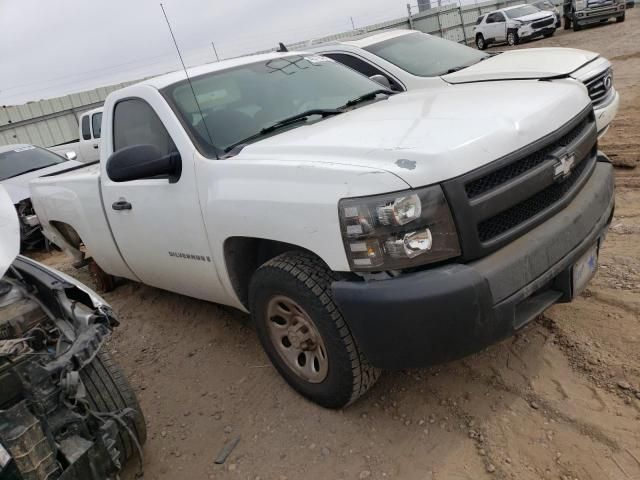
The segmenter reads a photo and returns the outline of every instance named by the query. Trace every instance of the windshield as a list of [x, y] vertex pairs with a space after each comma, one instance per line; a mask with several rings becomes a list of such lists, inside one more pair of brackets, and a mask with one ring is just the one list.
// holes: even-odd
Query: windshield
[[421, 33], [414, 33], [397, 37], [366, 47], [365, 50], [377, 55], [393, 64], [414, 75], [424, 77], [438, 76], [446, 73], [453, 69], [457, 69], [474, 64], [490, 56], [458, 43]]
[[537, 13], [541, 10], [532, 5], [524, 5], [519, 7], [512, 9], [504, 11], [508, 18], [513, 19]]
[[[296, 55], [278, 58], [202, 75], [191, 80], [199, 106], [195, 101], [189, 84], [185, 81], [165, 87], [163, 93], [178, 115], [202, 153], [209, 156], [219, 154], [229, 147], [254, 135], [282, 120], [307, 111], [333, 109], [344, 106], [348, 101], [379, 89], [381, 85], [326, 57], [315, 55], [304, 56]], [[291, 129], [306, 123], [298, 122], [286, 127]], [[323, 117], [317, 114], [314, 119]]]
[[32, 171], [48, 167], [52, 165], [59, 164], [67, 160], [47, 150], [37, 147], [29, 145], [24, 145], [8, 151], [4, 151], [0, 152], [0, 181], [5, 180]]

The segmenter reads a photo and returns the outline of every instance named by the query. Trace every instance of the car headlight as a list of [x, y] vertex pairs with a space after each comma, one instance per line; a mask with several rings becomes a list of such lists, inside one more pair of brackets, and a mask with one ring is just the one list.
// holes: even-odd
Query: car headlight
[[342, 234], [347, 257], [352, 271], [373, 271], [403, 269], [444, 260], [460, 255], [460, 247], [454, 222], [443, 192], [439, 185], [420, 189], [367, 197], [342, 199], [339, 203], [339, 214]]

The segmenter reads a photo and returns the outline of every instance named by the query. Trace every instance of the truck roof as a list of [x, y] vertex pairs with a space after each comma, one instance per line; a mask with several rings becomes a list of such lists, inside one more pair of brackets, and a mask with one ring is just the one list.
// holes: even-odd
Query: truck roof
[[[313, 54], [309, 52], [290, 51], [292, 52], [271, 52], [269, 53], [235, 58], [188, 68], [187, 71], [190, 78], [213, 72], [220, 71], [240, 66], [273, 59], [281, 58], [297, 54]], [[143, 80], [135, 85], [148, 85], [160, 89], [186, 79], [185, 70], [178, 70], [159, 76]]]

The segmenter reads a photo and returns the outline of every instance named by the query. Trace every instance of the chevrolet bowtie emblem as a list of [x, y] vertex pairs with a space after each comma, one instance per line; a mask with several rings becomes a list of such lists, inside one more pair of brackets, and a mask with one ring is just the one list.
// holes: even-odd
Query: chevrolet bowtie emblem
[[554, 169], [554, 179], [561, 180], [567, 177], [571, 172], [575, 164], [575, 153], [570, 153], [566, 154], [559, 158], [559, 161], [555, 164]]

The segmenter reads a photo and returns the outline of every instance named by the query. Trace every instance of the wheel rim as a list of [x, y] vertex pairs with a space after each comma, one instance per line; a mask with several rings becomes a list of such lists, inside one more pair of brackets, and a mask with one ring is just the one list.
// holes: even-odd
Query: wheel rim
[[515, 44], [515, 40], [514, 35], [513, 33], [509, 33], [508, 36], [508, 44], [512, 46]]
[[285, 363], [297, 376], [310, 383], [320, 383], [325, 379], [328, 373], [328, 356], [323, 340], [314, 322], [304, 309], [289, 297], [278, 294], [269, 301], [267, 308], [267, 328], [270, 339], [277, 353]]
[[484, 42], [481, 36], [477, 40], [477, 46], [481, 49], [482, 49], [484, 45]]

